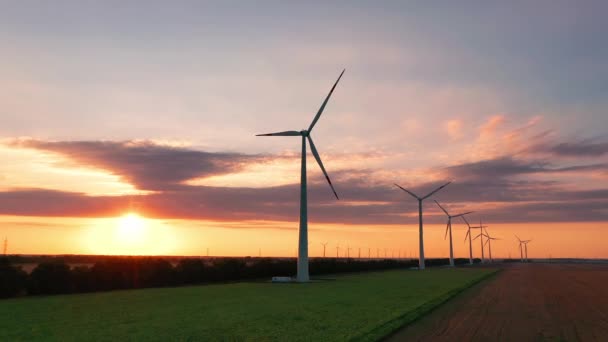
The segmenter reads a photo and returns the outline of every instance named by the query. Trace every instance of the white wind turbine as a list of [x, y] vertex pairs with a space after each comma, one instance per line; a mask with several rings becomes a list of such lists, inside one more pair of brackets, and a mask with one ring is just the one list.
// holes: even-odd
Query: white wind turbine
[[301, 167], [300, 209], [299, 239], [299, 243], [296, 281], [301, 282], [306, 282], [310, 280], [309, 276], [308, 247], [307, 193], [306, 160], [306, 141], [310, 142], [310, 148], [312, 153], [320, 167], [337, 199], [339, 199], [337, 194], [325, 169], [310, 134], [315, 125], [319, 119], [333, 92], [345, 71], [343, 70], [328, 94], [307, 130], [295, 131], [288, 131], [265, 134], [259, 134], [256, 136], [301, 136], [302, 142]]
[[472, 243], [472, 236], [471, 229], [473, 229], [473, 227], [471, 227], [465, 216], [461, 216], [461, 217], [467, 225], [468, 227], [467, 232], [465, 236], [465, 242], [468, 236], [469, 243], [470, 261], [470, 265], [473, 265]]
[[321, 244], [323, 247], [323, 258], [327, 257], [326, 256], [326, 247], [328, 243], [329, 242], [324, 242], [326, 243], [321, 243]]
[[516, 235], [515, 235], [518, 241], [518, 245], [520, 250], [520, 262], [523, 262], [524, 260], [523, 255], [522, 240]]
[[525, 258], [526, 262], [529, 262], [528, 256], [528, 252], [527, 247], [528, 243], [532, 241], [533, 240], [527, 240], [523, 241], [525, 248]]
[[424, 271], [425, 267], [424, 249], [423, 232], [423, 223], [422, 204], [423, 200], [428, 198], [451, 183], [450, 181], [434, 190], [425, 196], [421, 197], [418, 196], [412, 192], [394, 183], [394, 185], [406, 192], [410, 195], [418, 200], [419, 216], [419, 269]]
[[491, 250], [491, 241], [494, 240], [499, 240], [501, 239], [490, 236], [487, 230], [487, 229], [484, 228], [486, 240], [486, 244], [488, 245], [488, 249], [490, 262], [491, 264], [493, 262]]
[[[527, 244], [533, 240], [522, 240], [516, 235], [515, 235], [517, 239], [518, 239], [520, 252], [521, 262], [528, 262], [527, 249]], [[525, 254], [524, 253], [524, 248], [525, 250]], [[525, 258], [524, 259], [524, 254], [525, 256]]]
[[435, 202], [444, 213], [448, 216], [448, 220], [444, 237], [445, 240], [449, 231], [449, 238], [450, 238], [449, 242], [450, 262], [450, 266], [454, 266], [453, 248], [452, 233], [452, 227], [451, 222], [452, 218], [463, 217], [467, 214], [473, 213], [472, 211], [455, 215], [450, 215], [447, 210], [442, 207], [436, 200], [434, 200]]
[[489, 226], [483, 226], [480, 218], [480, 226], [472, 227], [470, 228], [476, 229], [480, 229], [480, 234], [479, 234], [472, 240], [477, 240], [475, 239], [480, 238], [481, 254], [481, 263], [485, 263], [484, 246], [483, 237], [485, 236], [483, 232], [483, 229], [487, 228]]

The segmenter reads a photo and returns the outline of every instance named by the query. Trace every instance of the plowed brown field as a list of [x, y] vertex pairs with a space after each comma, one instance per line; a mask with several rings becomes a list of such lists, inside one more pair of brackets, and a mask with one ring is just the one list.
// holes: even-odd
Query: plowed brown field
[[386, 340], [391, 341], [536, 341], [542, 340], [583, 341], [608, 341], [608, 265], [558, 264], [515, 264], [508, 266], [494, 278], [478, 284], [418, 321], [404, 328]]

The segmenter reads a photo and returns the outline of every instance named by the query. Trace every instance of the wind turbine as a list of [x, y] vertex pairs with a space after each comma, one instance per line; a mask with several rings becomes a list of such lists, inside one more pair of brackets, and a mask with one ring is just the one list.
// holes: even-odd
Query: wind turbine
[[479, 234], [472, 240], [477, 240], [475, 239], [480, 238], [481, 254], [481, 263], [484, 263], [485, 261], [484, 248], [483, 236], [484, 238], [483, 229], [486, 228], [487, 228], [487, 226], [483, 226], [480, 218], [480, 226], [471, 227], [469, 228], [476, 229], [480, 229], [480, 234]]
[[519, 243], [519, 247], [520, 251], [521, 262], [524, 262], [524, 245], [525, 247], [525, 262], [527, 262], [528, 261], [527, 256], [527, 243], [528, 243], [533, 240], [522, 240], [516, 235], [515, 235]]
[[434, 190], [425, 196], [421, 197], [418, 196], [412, 192], [396, 184], [394, 185], [406, 192], [410, 195], [418, 200], [419, 216], [419, 269], [424, 271], [425, 267], [424, 247], [423, 234], [423, 225], [422, 204], [423, 200], [431, 196], [451, 183], [450, 181]]
[[461, 217], [467, 225], [468, 227], [467, 232], [465, 236], [465, 242], [468, 236], [469, 243], [470, 261], [470, 265], [473, 265], [472, 243], [472, 237], [471, 230], [472, 228], [467, 220], [465, 216], [461, 216]]
[[327, 242], [323, 243], [320, 244], [323, 245], [323, 258], [327, 257], [326, 256], [326, 245], [329, 243]]
[[444, 237], [444, 241], [446, 238], [449, 230], [449, 234], [450, 240], [449, 239], [450, 262], [450, 266], [454, 266], [453, 248], [452, 233], [452, 227], [451, 222], [452, 218], [463, 217], [464, 217], [464, 215], [472, 213], [472, 211], [455, 215], [450, 215], [447, 210], [440, 205], [436, 200], [434, 200], [435, 202], [444, 213], [448, 216], [448, 220]]
[[340, 248], [338, 243], [336, 246], [336, 258], [339, 258], [339, 250]]
[[333, 92], [345, 71], [344, 69], [331, 89], [307, 130], [295, 131], [287, 131], [265, 134], [259, 134], [256, 136], [301, 136], [302, 141], [301, 168], [300, 206], [299, 243], [296, 282], [306, 282], [310, 280], [309, 276], [308, 247], [307, 241], [308, 237], [307, 193], [306, 155], [307, 154], [306, 145], [308, 139], [311, 151], [327, 180], [336, 198], [339, 199], [337, 194], [325, 169], [316, 148], [310, 135], [315, 125], [319, 119]]
[[528, 262], [529, 262], [528, 260], [527, 245], [528, 243], [532, 241], [533, 240], [526, 240], [521, 242], [524, 244], [525, 250], [525, 261]]
[[493, 261], [491, 251], [491, 241], [494, 240], [500, 240], [499, 238], [495, 238], [489, 235], [490, 234], [486, 231], [488, 230], [484, 228], [486, 240], [486, 244], [488, 245], [489, 255], [490, 263], [494, 262]]

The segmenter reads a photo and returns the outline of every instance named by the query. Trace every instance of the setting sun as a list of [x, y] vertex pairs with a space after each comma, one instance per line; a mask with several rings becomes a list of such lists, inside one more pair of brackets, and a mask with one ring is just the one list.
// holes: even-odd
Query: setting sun
[[117, 240], [122, 243], [127, 244], [140, 244], [145, 241], [146, 236], [146, 232], [147, 228], [145, 219], [135, 213], [129, 213], [120, 218], [116, 231], [117, 235]]

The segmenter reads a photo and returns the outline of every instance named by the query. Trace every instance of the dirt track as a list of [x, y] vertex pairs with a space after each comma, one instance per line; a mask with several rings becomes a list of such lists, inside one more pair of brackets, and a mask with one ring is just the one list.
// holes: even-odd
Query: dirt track
[[450, 301], [427, 316], [391, 336], [387, 341], [527, 341], [550, 340], [583, 341], [608, 341], [608, 265], [538, 264], [515, 264], [507, 267], [494, 278], [477, 285]]

